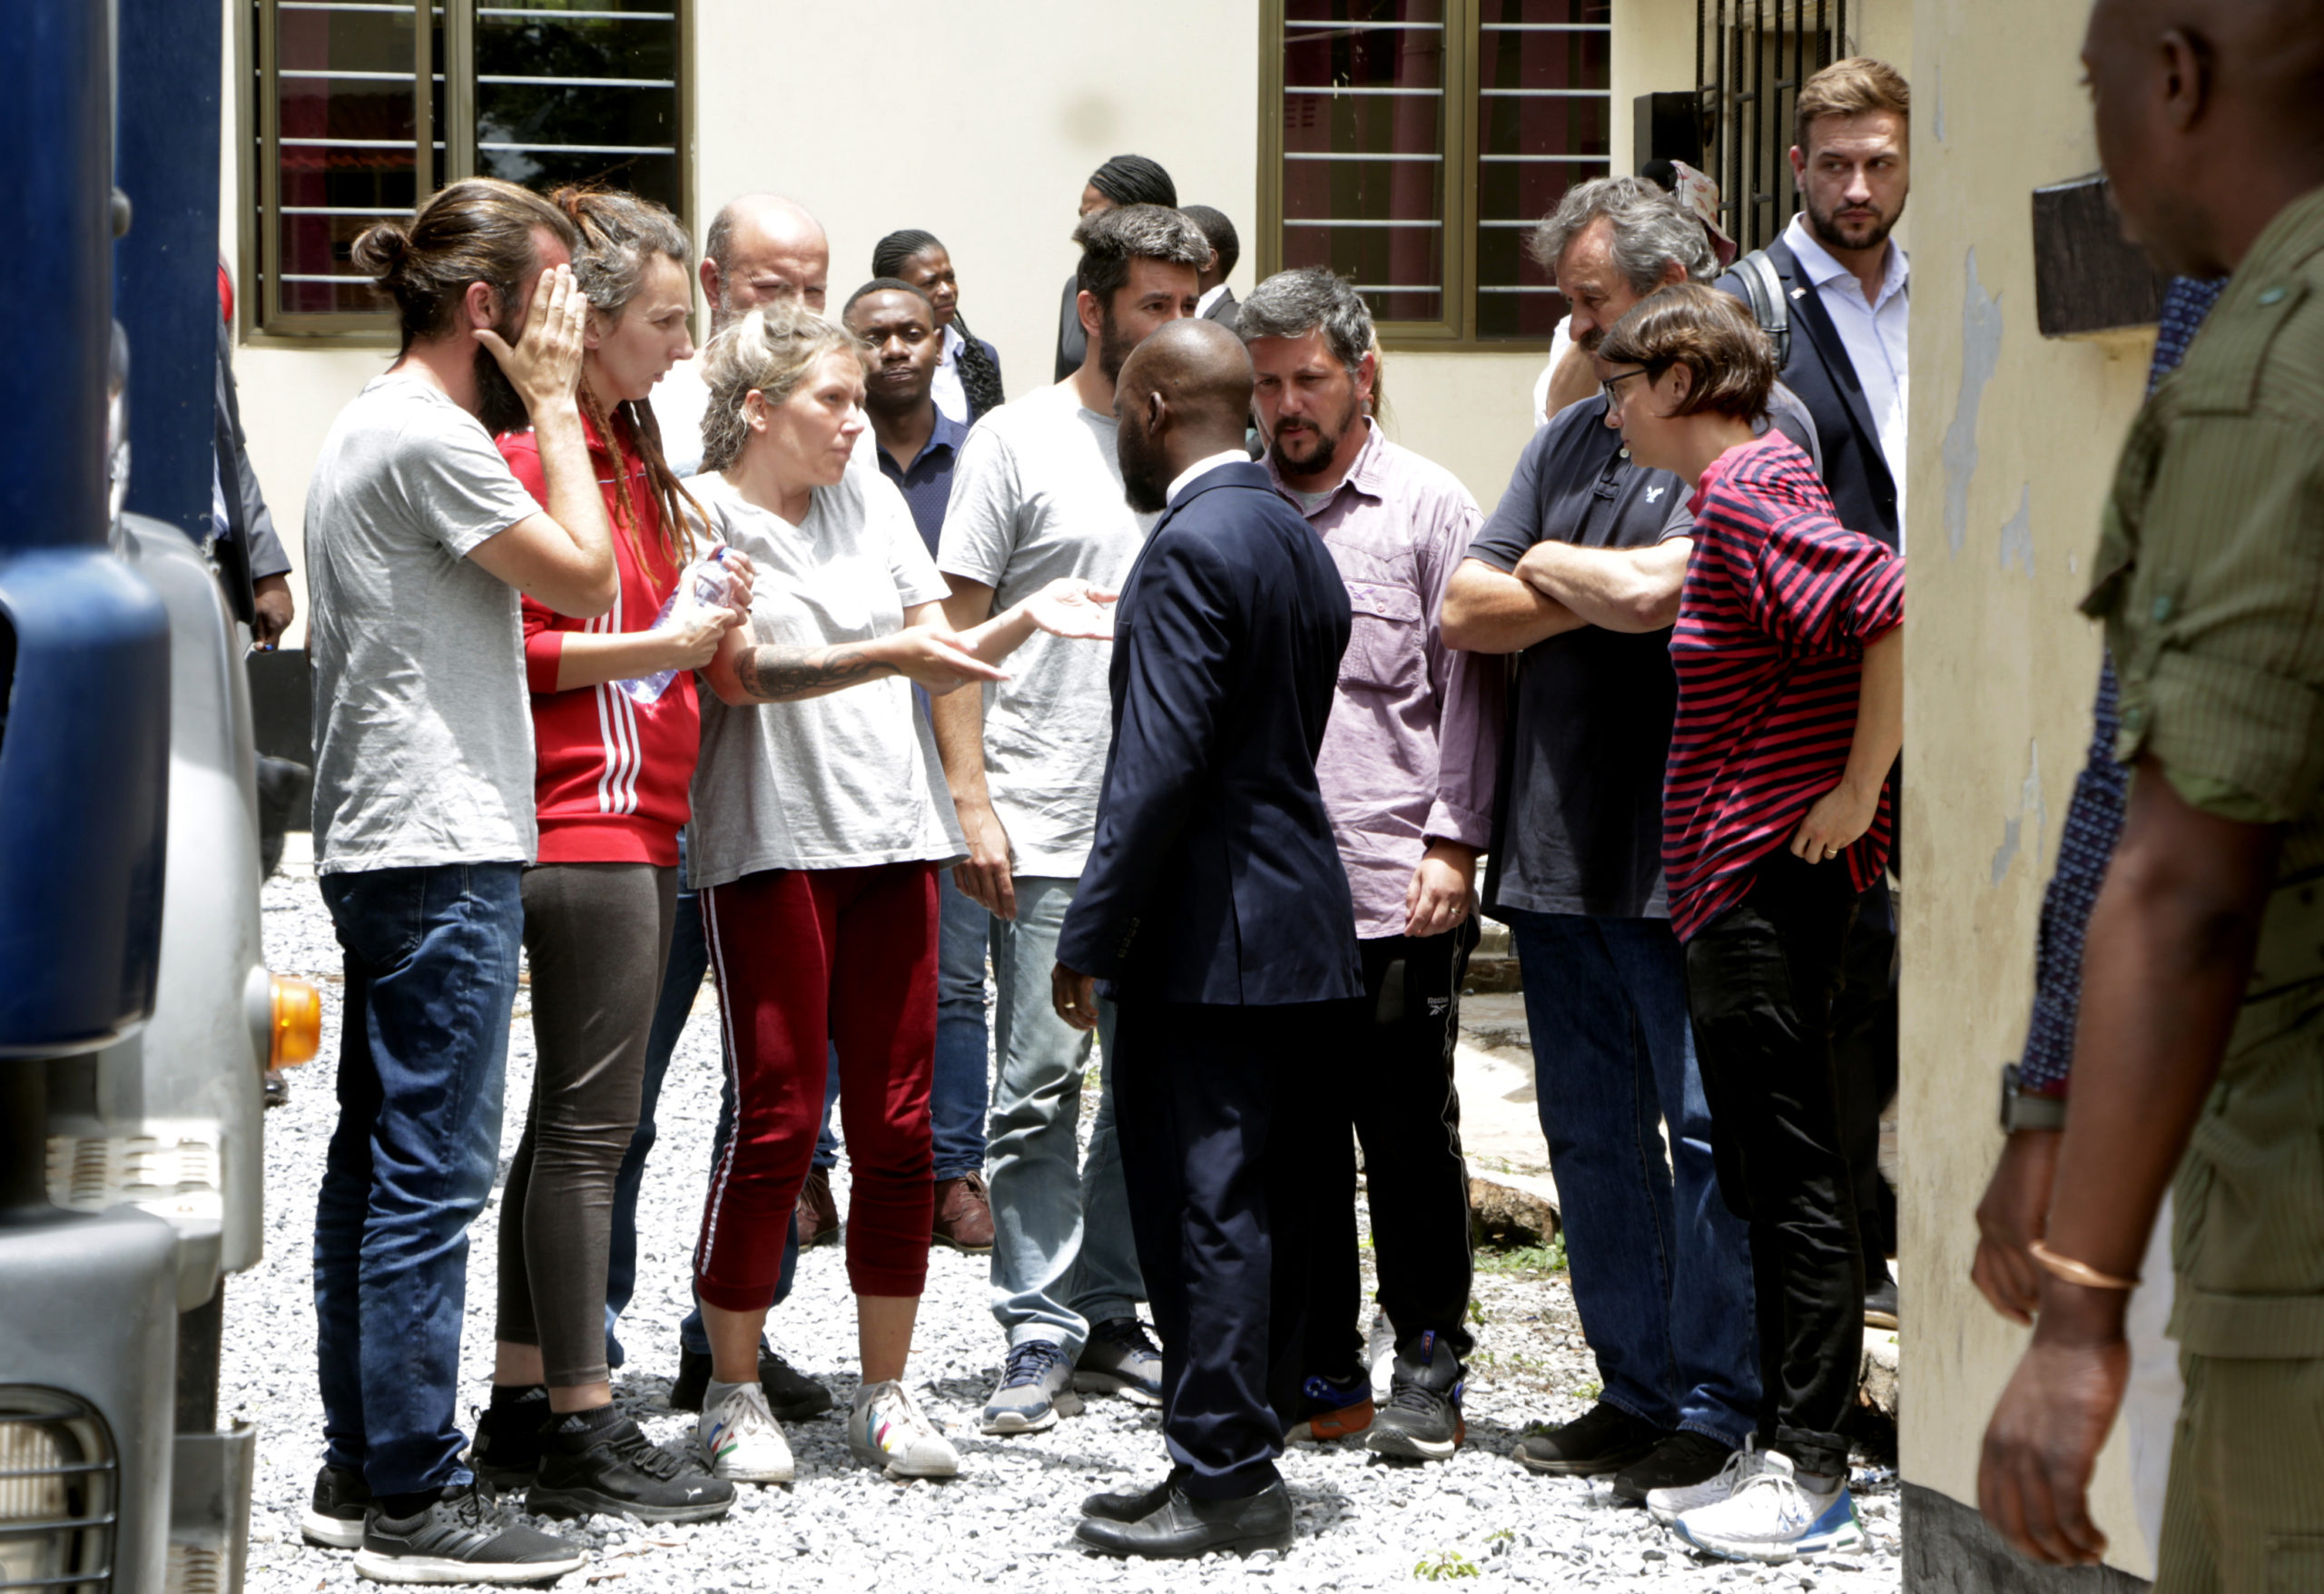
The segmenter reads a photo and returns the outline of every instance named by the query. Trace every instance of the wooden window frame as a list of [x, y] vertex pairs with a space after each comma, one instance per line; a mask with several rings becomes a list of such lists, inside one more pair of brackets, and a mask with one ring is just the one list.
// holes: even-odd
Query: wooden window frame
[[[399, 340], [392, 310], [268, 313], [265, 302], [278, 280], [281, 229], [274, 223], [280, 202], [279, 98], [274, 90], [277, 0], [246, 0], [235, 6], [237, 83], [236, 141], [246, 181], [238, 203], [239, 282], [235, 300], [238, 341], [262, 345], [278, 340], [292, 346], [394, 347]], [[512, 0], [409, 0], [415, 17], [416, 192], [424, 199], [443, 184], [475, 173], [474, 30], [478, 8], [509, 5]], [[691, 237], [694, 209], [696, 5], [688, 0], [665, 0], [678, 24], [678, 124], [674, 141], [680, 222]], [[435, 14], [441, 14], [447, 60], [467, 62], [467, 70], [443, 72], [444, 128], [442, 182], [436, 181], [437, 148], [428, 133], [433, 123], [435, 65], [430, 53]]]
[[[1479, 0], [1443, 0], [1444, 63], [1443, 140], [1448, 172], [1444, 182], [1443, 260], [1446, 315], [1435, 320], [1378, 320], [1380, 344], [1386, 349], [1494, 352], [1538, 349], [1543, 340], [1527, 336], [1478, 336], [1478, 288], [1472, 261], [1480, 203]], [[1282, 270], [1285, 0], [1264, 0], [1258, 8], [1260, 31], [1257, 202], [1260, 219], [1256, 266], [1259, 280]], [[1610, 127], [1613, 93], [1610, 84], [1605, 94]]]

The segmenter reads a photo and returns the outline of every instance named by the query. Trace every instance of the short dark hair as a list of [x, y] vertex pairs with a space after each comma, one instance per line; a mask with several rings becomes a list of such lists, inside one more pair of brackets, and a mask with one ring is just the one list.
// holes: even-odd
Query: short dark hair
[[1689, 389], [1672, 413], [1679, 416], [1711, 411], [1755, 421], [1765, 413], [1777, 373], [1769, 339], [1738, 299], [1700, 283], [1669, 285], [1643, 299], [1609, 330], [1596, 353], [1602, 361], [1642, 366], [1652, 381], [1674, 366], [1685, 366], [1691, 377]]
[[934, 314], [932, 302], [925, 291], [911, 283], [897, 278], [881, 276], [869, 280], [853, 291], [846, 300], [842, 310], [842, 320], [860, 300], [872, 294], [885, 291], [904, 292], [919, 300], [928, 308], [931, 320]]
[[1239, 238], [1232, 221], [1224, 212], [1206, 205], [1187, 205], [1181, 208], [1183, 213], [1196, 223], [1218, 256], [1216, 269], [1222, 277], [1231, 274], [1239, 259]]
[[1211, 246], [1199, 229], [1181, 211], [1159, 205], [1137, 202], [1095, 212], [1081, 221], [1073, 236], [1083, 251], [1077, 274], [1078, 288], [1095, 296], [1102, 308], [1109, 309], [1113, 295], [1127, 282], [1132, 260], [1147, 259], [1187, 265], [1198, 272], [1209, 257]]

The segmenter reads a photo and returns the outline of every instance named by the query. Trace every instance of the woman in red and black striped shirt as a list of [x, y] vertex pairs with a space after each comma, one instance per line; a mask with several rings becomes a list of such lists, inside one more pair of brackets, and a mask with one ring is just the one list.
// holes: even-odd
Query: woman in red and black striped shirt
[[1728, 1497], [1680, 1516], [1679, 1531], [1706, 1550], [1756, 1559], [1861, 1542], [1846, 1485], [1847, 1442], [1838, 1432], [1859, 1367], [1865, 1265], [1840, 1130], [1828, 1016], [1858, 895], [1886, 870], [1892, 836], [1888, 773], [1901, 746], [1903, 560], [1878, 541], [1839, 526], [1811, 460], [1778, 431], [1752, 435], [1776, 376], [1767, 340], [1737, 300], [1707, 288], [1681, 284], [1648, 298], [1613, 327], [1598, 351], [1598, 371], [1634, 461], [1696, 483], [1694, 543], [1670, 647], [1679, 690], [1665, 790], [1665, 864], [1674, 930], [1686, 944], [1689, 997], [1725, 1200], [1751, 1224], [1769, 1447]]

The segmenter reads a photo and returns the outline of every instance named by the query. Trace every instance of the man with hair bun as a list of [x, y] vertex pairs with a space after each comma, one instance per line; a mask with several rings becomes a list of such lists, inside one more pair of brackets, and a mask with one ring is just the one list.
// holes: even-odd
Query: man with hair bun
[[[995, 1018], [996, 1075], [988, 1132], [993, 1225], [992, 1309], [1009, 1346], [1001, 1378], [980, 1420], [989, 1434], [1039, 1432], [1079, 1411], [1083, 1392], [1113, 1392], [1150, 1404], [1159, 1398], [1160, 1357], [1135, 1313], [1143, 1291], [1118, 1160], [1112, 1107], [1112, 1011], [1103, 1013], [1099, 1106], [1085, 1164], [1076, 1131], [1090, 1041], [1051, 1012], [1046, 983], [1063, 920], [1089, 853], [1108, 741], [1105, 657], [1096, 651], [1035, 637], [1005, 681], [981, 694], [956, 693], [934, 704], [933, 722], [970, 856], [953, 872], [957, 886], [985, 909], [999, 1000]], [[1129, 352], [1155, 330], [1193, 313], [1208, 242], [1179, 212], [1147, 203], [1096, 212], [1082, 222], [1077, 310], [1088, 339], [1073, 378], [1003, 405], [977, 424], [960, 448], [937, 563], [951, 585], [946, 616], [962, 630], [1061, 576], [1118, 588], [1153, 521], [1124, 502], [1113, 408], [1116, 378]]]
[[[1135, 153], [1112, 156], [1089, 177], [1078, 202], [1078, 216], [1083, 220], [1109, 208], [1136, 204], [1177, 208], [1178, 195], [1168, 172], [1157, 162]], [[1087, 335], [1076, 306], [1080, 285], [1076, 278], [1069, 277], [1063, 290], [1053, 380], [1066, 382], [1083, 365]]]
[[[533, 192], [489, 179], [467, 179], [434, 194], [410, 221], [377, 223], [356, 241], [353, 259], [398, 306], [400, 355], [341, 412], [324, 443], [310, 482], [307, 519], [316, 761], [312, 822], [320, 887], [345, 954], [347, 1020], [339, 1077], [340, 1111], [317, 1199], [314, 1268], [326, 1454], [302, 1528], [316, 1541], [357, 1550], [358, 1570], [375, 1580], [508, 1583], [549, 1579], [586, 1563], [578, 1546], [500, 1520], [477, 1488], [454, 1418], [469, 1225], [490, 1194], [498, 1163], [504, 1071], [524, 919], [519, 879], [537, 855], [533, 753], [518, 593], [563, 615], [596, 617], [616, 602], [619, 569], [577, 398], [587, 306], [569, 267], [577, 235], [566, 214]], [[481, 417], [496, 408], [535, 427], [545, 492], [537, 503], [503, 461]]]

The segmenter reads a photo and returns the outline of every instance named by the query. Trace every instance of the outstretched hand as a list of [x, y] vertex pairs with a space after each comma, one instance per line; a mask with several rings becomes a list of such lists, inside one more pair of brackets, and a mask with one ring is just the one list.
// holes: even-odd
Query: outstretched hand
[[1024, 614], [1039, 629], [1050, 635], [1071, 639], [1108, 640], [1114, 636], [1114, 605], [1119, 594], [1079, 579], [1068, 577], [1051, 581], [1023, 602]]

